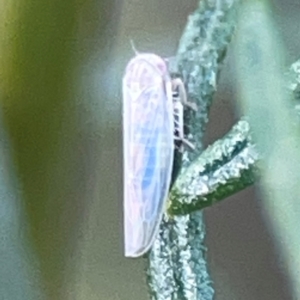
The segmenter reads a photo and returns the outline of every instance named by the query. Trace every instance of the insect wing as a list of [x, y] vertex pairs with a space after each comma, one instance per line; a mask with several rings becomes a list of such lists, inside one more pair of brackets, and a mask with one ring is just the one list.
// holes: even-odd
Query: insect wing
[[123, 81], [123, 104], [124, 168], [124, 222], [125, 244], [125, 256], [136, 257], [141, 255], [148, 251], [152, 244], [159, 227], [169, 189], [172, 169], [174, 149], [173, 136], [174, 131], [171, 83], [165, 62], [159, 57], [153, 54], [139, 54], [128, 63]]

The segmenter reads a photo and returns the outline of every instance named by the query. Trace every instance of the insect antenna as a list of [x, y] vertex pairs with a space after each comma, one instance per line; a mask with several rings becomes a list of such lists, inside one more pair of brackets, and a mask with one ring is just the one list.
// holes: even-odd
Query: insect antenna
[[141, 54], [137, 51], [137, 50], [132, 39], [130, 39], [130, 43], [133, 51], [134, 51], [135, 55]]

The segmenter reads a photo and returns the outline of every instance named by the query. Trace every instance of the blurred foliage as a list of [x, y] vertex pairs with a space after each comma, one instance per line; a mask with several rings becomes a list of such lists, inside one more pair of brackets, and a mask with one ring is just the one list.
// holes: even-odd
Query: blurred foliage
[[299, 280], [300, 260], [300, 238], [299, 234], [300, 222], [300, 204], [299, 200], [300, 190], [300, 151], [299, 147], [300, 143], [299, 126], [296, 115], [293, 111], [293, 102], [284, 86], [284, 58], [286, 53], [278, 35], [276, 27], [269, 13], [270, 9], [268, 1], [249, 1], [244, 4], [240, 17], [237, 39], [238, 84], [243, 111], [249, 116], [249, 120], [258, 149], [262, 156], [262, 176], [261, 185], [264, 196], [265, 195], [263, 203], [279, 246], [285, 258], [294, 290], [294, 299], [300, 299], [300, 284]]
[[[72, 238], [78, 229], [79, 203], [83, 201], [76, 193], [78, 158], [78, 109], [74, 100], [78, 98], [80, 77], [80, 67], [96, 46], [103, 46], [106, 26], [109, 22], [115, 1], [82, 1], [78, 0], [64, 1], [28, 0], [1, 2], [0, 53], [1, 66], [0, 71], [1, 102], [4, 124], [12, 145], [12, 154], [15, 164], [28, 217], [32, 246], [38, 255], [43, 283], [49, 299], [65, 299], [63, 289], [66, 273], [66, 262], [73, 252]], [[88, 43], [88, 38], [97, 38], [98, 42]]]

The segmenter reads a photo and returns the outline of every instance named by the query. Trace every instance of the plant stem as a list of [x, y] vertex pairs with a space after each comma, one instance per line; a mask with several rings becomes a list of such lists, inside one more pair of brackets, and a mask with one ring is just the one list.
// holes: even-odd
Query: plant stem
[[[243, 119], [233, 126], [230, 132], [225, 135], [225, 137], [217, 141], [203, 152], [199, 156], [190, 167], [185, 170], [177, 179], [172, 188], [168, 203], [168, 215], [184, 215], [204, 208], [224, 199], [240, 191], [256, 182], [259, 174], [259, 153], [256, 146], [253, 141], [251, 134], [250, 126], [247, 120]], [[292, 93], [293, 106], [299, 117], [300, 111], [300, 59], [292, 64], [287, 73], [285, 85], [288, 89], [288, 93]]]
[[[177, 54], [177, 64], [176, 71], [182, 75], [187, 91], [189, 100], [197, 104], [198, 112], [191, 112], [185, 115], [185, 121], [188, 131], [188, 138], [195, 144], [196, 152], [183, 152], [183, 166], [179, 173], [183, 173], [186, 167], [190, 165], [203, 150], [202, 141], [203, 135], [208, 119], [208, 114], [216, 88], [220, 65], [225, 56], [226, 50], [232, 36], [236, 19], [235, 13], [239, 0], [226, 1], [220, 0], [211, 1], [207, 0], [201, 0], [198, 9], [190, 16], [182, 37]], [[152, 299], [158, 300], [175, 299], [194, 299], [209, 300], [213, 299], [214, 294], [207, 268], [206, 257], [206, 248], [204, 247], [205, 229], [202, 212], [197, 212], [188, 215], [171, 218], [165, 215], [160, 227], [159, 233], [149, 255], [148, 281]]]
[[217, 141], [211, 146], [206, 149], [184, 173], [178, 178], [173, 187], [170, 194], [168, 211], [169, 215], [185, 215], [204, 208], [213, 204], [243, 189], [252, 184], [256, 180], [257, 170], [257, 164], [259, 157], [254, 145], [251, 140], [249, 123], [245, 120], [240, 120], [223, 139]]

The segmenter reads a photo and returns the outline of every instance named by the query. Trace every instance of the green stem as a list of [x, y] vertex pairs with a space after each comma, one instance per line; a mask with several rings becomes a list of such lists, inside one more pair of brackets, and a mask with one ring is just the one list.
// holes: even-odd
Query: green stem
[[[240, 191], [256, 182], [259, 172], [258, 168], [259, 158], [259, 153], [251, 137], [250, 126], [246, 120], [242, 120], [237, 123], [225, 137], [217, 141], [211, 146], [206, 149], [193, 163], [190, 167], [185, 170], [177, 179], [172, 188], [168, 204], [168, 214], [172, 216], [177, 215], [185, 215], [212, 205]], [[300, 110], [300, 97], [299, 93], [300, 87], [300, 60], [298, 60], [291, 65], [286, 75], [286, 85], [288, 92], [293, 94], [293, 105], [298, 115]]]
[[219, 140], [205, 150], [193, 163], [176, 181], [171, 191], [169, 201], [168, 213], [171, 215], [185, 215], [213, 204], [243, 189], [252, 184], [256, 180], [258, 155], [254, 145], [251, 141], [249, 123], [241, 119], [223, 139]]
[[[181, 173], [203, 151], [202, 141], [205, 128], [208, 121], [208, 115], [217, 83], [218, 74], [228, 46], [232, 36], [236, 19], [235, 13], [238, 0], [227, 1], [219, 0], [213, 1], [201, 0], [198, 9], [190, 16], [178, 49], [175, 70], [182, 75], [187, 91], [189, 100], [197, 104], [198, 112], [186, 115], [185, 122], [188, 128], [188, 137], [196, 147], [196, 151], [183, 153], [183, 168], [178, 172]], [[148, 282], [152, 299], [178, 299], [182, 300], [189, 299], [209, 300], [213, 299], [214, 294], [207, 268], [206, 255], [206, 248], [204, 247], [205, 229], [202, 212], [197, 212], [192, 214], [171, 219], [165, 215], [159, 233], [149, 254]]]

